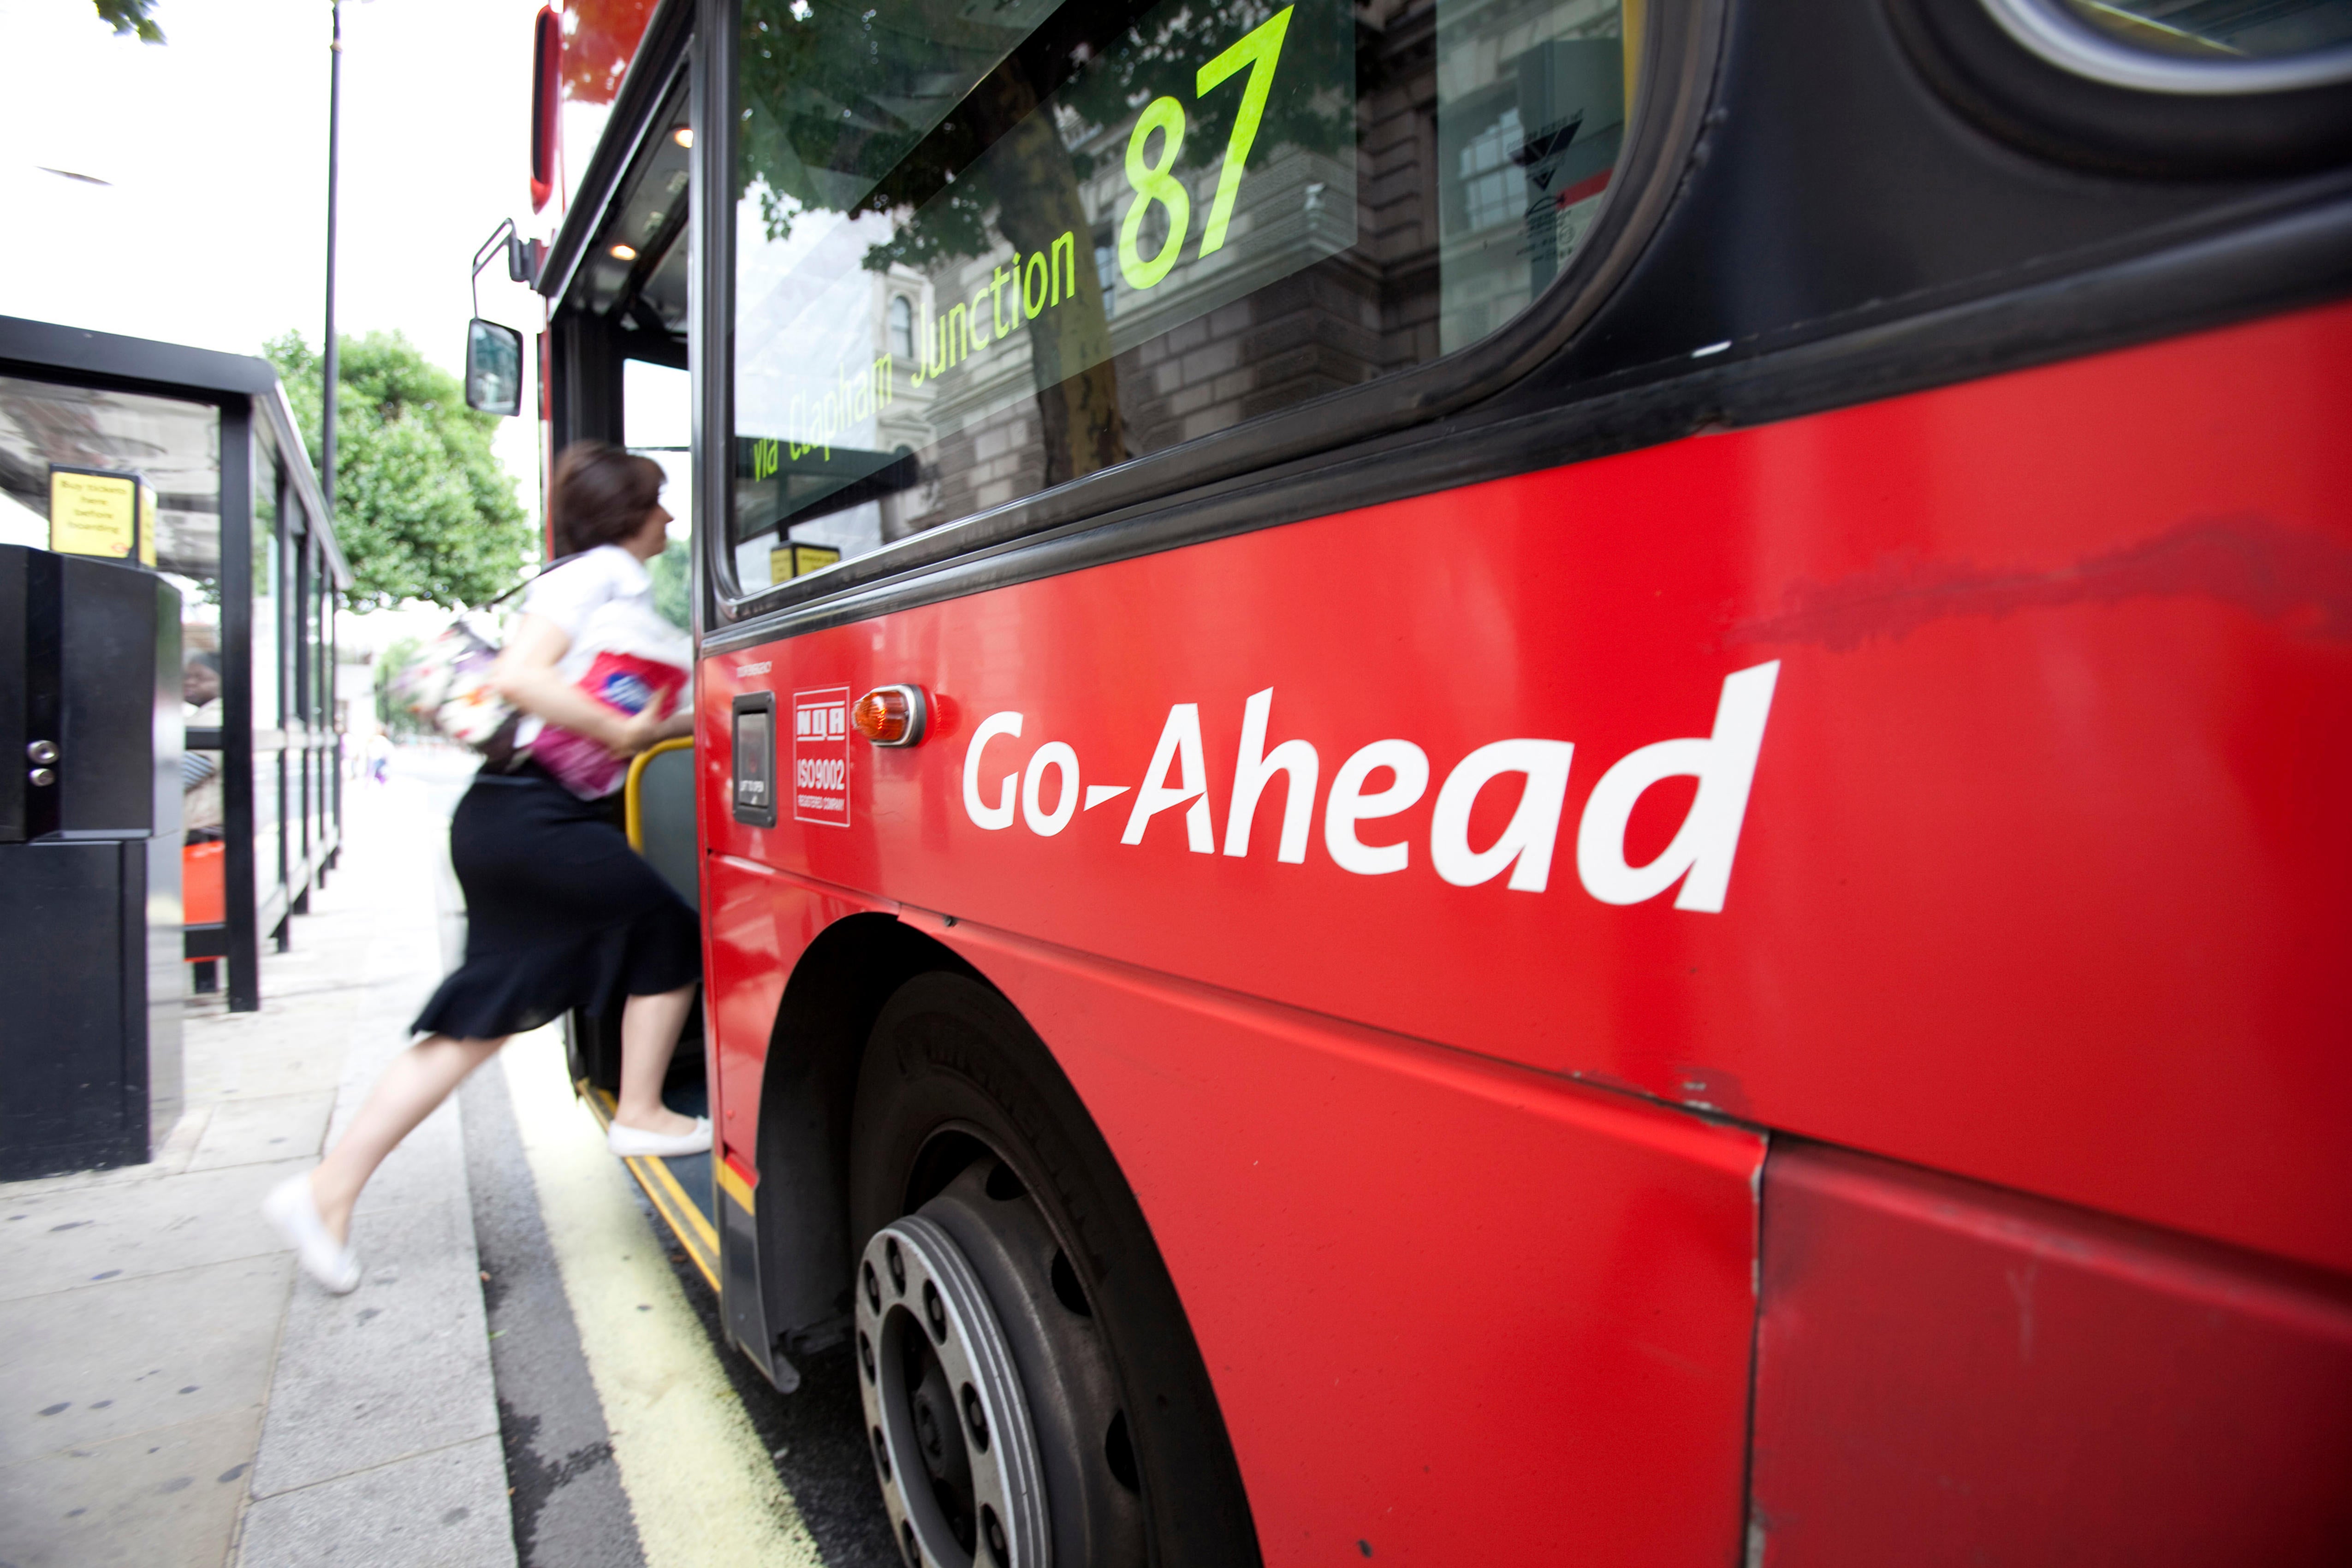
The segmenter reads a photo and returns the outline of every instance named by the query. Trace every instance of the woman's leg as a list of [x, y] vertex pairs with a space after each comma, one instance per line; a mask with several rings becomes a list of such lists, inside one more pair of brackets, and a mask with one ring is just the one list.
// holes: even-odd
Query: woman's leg
[[695, 994], [695, 983], [667, 993], [628, 996], [623, 1016], [621, 1086], [614, 1116], [615, 1122], [639, 1131], [680, 1136], [693, 1130], [694, 1120], [667, 1110], [661, 1098], [664, 1080]]
[[389, 1065], [342, 1135], [311, 1175], [311, 1194], [320, 1217], [336, 1239], [347, 1242], [352, 1212], [362, 1189], [383, 1160], [477, 1068], [498, 1051], [506, 1039], [457, 1039], [436, 1035], [412, 1045]]

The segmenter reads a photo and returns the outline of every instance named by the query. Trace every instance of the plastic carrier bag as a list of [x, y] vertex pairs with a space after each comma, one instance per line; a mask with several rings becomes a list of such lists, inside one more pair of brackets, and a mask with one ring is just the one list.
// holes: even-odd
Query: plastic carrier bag
[[[658, 719], [669, 717], [688, 682], [691, 639], [638, 599], [614, 599], [600, 606], [590, 616], [572, 650], [591, 653], [590, 667], [575, 684], [588, 695], [618, 712], [631, 716], [651, 710]], [[546, 724], [527, 748], [532, 759], [582, 799], [602, 799], [622, 786], [630, 759], [614, 755], [604, 743], [551, 722]]]

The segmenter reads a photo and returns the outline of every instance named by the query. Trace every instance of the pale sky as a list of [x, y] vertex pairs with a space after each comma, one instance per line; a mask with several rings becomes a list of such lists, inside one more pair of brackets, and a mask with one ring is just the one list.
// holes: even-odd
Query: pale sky
[[[321, 338], [331, 14], [328, 0], [162, 0], [154, 14], [169, 42], [159, 47], [110, 34], [87, 0], [0, 0], [0, 205], [10, 238], [0, 248], [0, 313], [247, 354], [289, 326]], [[471, 254], [503, 217], [545, 237], [554, 209], [533, 220], [527, 188], [532, 0], [345, 0], [337, 323], [343, 333], [400, 329], [436, 363], [461, 370]], [[525, 506], [536, 515], [535, 387], [526, 389], [526, 416], [503, 422], [497, 444]], [[544, 321], [539, 299], [494, 263], [482, 275], [482, 314], [534, 334]], [[109, 181], [103, 187], [44, 171], [46, 166]]]

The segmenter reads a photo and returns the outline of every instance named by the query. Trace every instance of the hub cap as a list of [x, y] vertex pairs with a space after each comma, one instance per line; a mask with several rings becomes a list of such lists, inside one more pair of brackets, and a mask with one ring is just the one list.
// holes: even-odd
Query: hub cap
[[911, 1568], [1048, 1568], [1047, 1503], [1033, 1428], [1009, 1344], [972, 1268], [944, 1228], [921, 1215], [907, 1215], [878, 1231], [866, 1247], [857, 1275], [856, 1322], [863, 1401], [877, 1468], [894, 1532]]

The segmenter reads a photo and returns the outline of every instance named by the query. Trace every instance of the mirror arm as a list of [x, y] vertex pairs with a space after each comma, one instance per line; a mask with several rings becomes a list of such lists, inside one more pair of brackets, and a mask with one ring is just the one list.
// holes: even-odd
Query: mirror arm
[[470, 280], [474, 315], [478, 318], [480, 314], [478, 300], [478, 276], [503, 243], [509, 254], [509, 266], [510, 278], [515, 274], [515, 251], [520, 247], [512, 219], [505, 219], [479, 247], [473, 258]]

